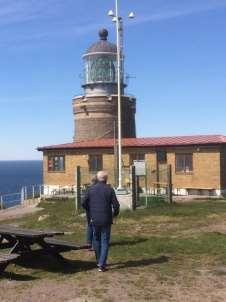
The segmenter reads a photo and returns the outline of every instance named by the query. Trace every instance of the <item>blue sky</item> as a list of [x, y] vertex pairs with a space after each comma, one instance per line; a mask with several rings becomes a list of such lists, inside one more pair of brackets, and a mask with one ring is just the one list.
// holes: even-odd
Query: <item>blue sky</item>
[[[125, 36], [126, 70], [131, 76], [129, 83], [128, 92], [137, 96], [137, 136], [156, 136], [198, 134], [226, 134], [226, 0], [121, 0], [120, 9], [125, 21]], [[92, 43], [98, 39], [97, 32], [100, 27], [107, 27], [110, 32], [110, 40], [115, 41], [115, 30], [106, 14], [109, 9], [114, 8], [114, 0], [38, 0], [0, 0], [0, 125], [1, 137], [0, 160], [17, 159], [40, 159], [42, 154], [34, 150], [38, 146], [62, 143], [72, 141], [73, 133], [72, 97], [82, 92], [81, 85], [82, 62], [81, 57], [85, 49]], [[131, 10], [135, 11], [136, 19], [132, 21], [127, 20], [127, 13]]]

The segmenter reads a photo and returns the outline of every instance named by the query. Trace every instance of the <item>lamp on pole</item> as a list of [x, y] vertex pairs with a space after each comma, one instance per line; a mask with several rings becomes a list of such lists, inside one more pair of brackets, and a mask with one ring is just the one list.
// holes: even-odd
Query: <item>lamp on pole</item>
[[[108, 12], [108, 16], [112, 18], [112, 20], [116, 25], [116, 30], [117, 52], [117, 84], [118, 90], [118, 114], [117, 112], [118, 118], [118, 189], [119, 191], [123, 189], [122, 184], [122, 146], [121, 115], [121, 85], [123, 81], [124, 65], [123, 43], [123, 22], [122, 17], [119, 16], [119, 9], [118, 0], [115, 0], [115, 13], [112, 9]], [[132, 20], [135, 16], [133, 12], [130, 12], [128, 16]]]

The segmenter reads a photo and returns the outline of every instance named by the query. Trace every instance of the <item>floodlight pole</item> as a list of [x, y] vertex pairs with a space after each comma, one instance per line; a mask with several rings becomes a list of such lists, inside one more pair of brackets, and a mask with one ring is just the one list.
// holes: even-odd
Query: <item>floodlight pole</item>
[[[123, 22], [122, 17], [119, 16], [119, 4], [118, 0], [115, 0], [115, 14], [111, 9], [108, 13], [108, 17], [109, 16], [114, 18], [112, 19], [116, 24], [116, 29], [117, 51], [117, 79], [118, 101], [118, 113], [117, 111], [118, 117], [118, 191], [123, 190], [122, 181], [122, 135], [121, 106], [121, 95], [122, 91], [121, 87], [123, 78], [122, 78], [124, 70], [124, 64], [123, 43]], [[128, 17], [132, 20], [135, 16], [133, 12], [131, 12]]]
[[[117, 49], [117, 75], [118, 95], [118, 190], [122, 189], [122, 141], [121, 112], [121, 58], [123, 58], [123, 55], [121, 51], [120, 38], [120, 30], [122, 30], [121, 24], [122, 20], [119, 16], [118, 7], [118, 0], [115, 0], [115, 9], [116, 25], [116, 29]], [[121, 35], [123, 34], [121, 31]]]

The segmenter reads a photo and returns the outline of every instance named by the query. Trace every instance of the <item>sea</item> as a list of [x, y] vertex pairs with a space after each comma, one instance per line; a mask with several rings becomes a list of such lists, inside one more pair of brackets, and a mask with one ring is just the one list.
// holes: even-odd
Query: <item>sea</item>
[[13, 206], [19, 203], [22, 197], [20, 196], [22, 188], [26, 186], [29, 193], [31, 192], [33, 184], [38, 191], [38, 186], [42, 185], [43, 181], [42, 176], [42, 160], [25, 160], [23, 161], [0, 161], [0, 197], [3, 196], [4, 204], [5, 209], [10, 206]]

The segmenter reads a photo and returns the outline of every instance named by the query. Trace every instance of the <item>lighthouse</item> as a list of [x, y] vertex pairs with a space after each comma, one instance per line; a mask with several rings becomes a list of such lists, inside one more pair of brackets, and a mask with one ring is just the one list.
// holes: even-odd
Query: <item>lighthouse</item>
[[[84, 78], [82, 86], [84, 94], [73, 98], [74, 130], [74, 141], [80, 141], [107, 138], [117, 138], [117, 112], [118, 108], [117, 101], [117, 46], [114, 44], [108, 41], [108, 31], [102, 28], [99, 32], [99, 41], [91, 45], [86, 51], [83, 56], [83, 60]], [[129, 96], [125, 94], [126, 85], [124, 79], [124, 70], [121, 71], [121, 115], [122, 137], [125, 138], [131, 138], [136, 137], [135, 115], [136, 111], [136, 100], [134, 96]]]

